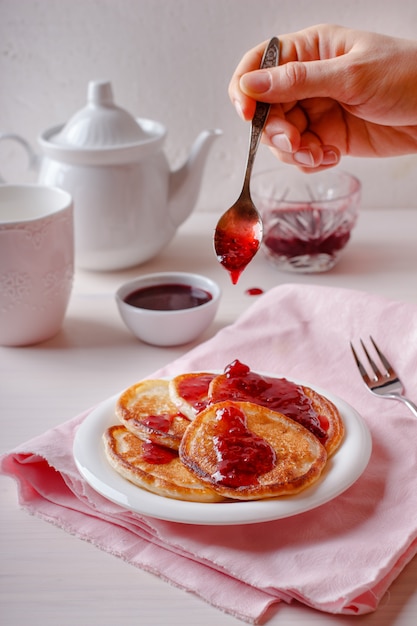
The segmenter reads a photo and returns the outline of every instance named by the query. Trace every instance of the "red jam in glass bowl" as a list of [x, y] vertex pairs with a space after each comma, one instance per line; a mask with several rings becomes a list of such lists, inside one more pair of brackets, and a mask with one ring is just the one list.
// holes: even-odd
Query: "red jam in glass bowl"
[[312, 174], [275, 170], [262, 173], [254, 177], [253, 194], [255, 203], [262, 216], [264, 224], [263, 250], [269, 260], [281, 270], [305, 273], [326, 271], [334, 267], [350, 238], [351, 232], [356, 222], [360, 197], [361, 182], [350, 174], [335, 170], [330, 170]]

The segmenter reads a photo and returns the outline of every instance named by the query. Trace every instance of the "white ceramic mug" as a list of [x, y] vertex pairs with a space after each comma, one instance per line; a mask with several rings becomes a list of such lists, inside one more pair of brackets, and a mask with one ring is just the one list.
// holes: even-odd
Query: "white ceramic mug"
[[0, 185], [0, 346], [21, 346], [35, 344], [51, 338], [61, 329], [70, 297], [74, 273], [74, 245], [73, 202], [70, 193], [57, 188], [38, 185]]

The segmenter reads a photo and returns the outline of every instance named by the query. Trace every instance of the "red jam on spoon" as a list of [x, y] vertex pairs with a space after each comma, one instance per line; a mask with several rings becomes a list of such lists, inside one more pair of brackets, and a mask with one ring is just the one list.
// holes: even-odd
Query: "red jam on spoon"
[[[233, 284], [236, 284], [241, 274], [255, 255], [259, 248], [262, 237], [262, 229], [257, 222], [249, 224], [250, 228], [244, 223], [245, 228], [244, 232], [237, 232], [235, 226], [227, 224], [224, 228], [218, 228], [216, 232], [216, 249], [217, 257], [222, 266], [229, 272]], [[261, 231], [259, 236], [258, 230]]]
[[[250, 180], [255, 157], [270, 108], [270, 104], [265, 102], [257, 102], [251, 124], [250, 141], [245, 174], [242, 190], [237, 200], [221, 217], [216, 228], [214, 238], [214, 245], [218, 260], [230, 274], [233, 284], [236, 284], [243, 271], [255, 255], [261, 245], [263, 233], [263, 225], [261, 217], [252, 200], [250, 192]], [[273, 67], [279, 64], [279, 39], [273, 36], [266, 48], [261, 63], [261, 68]]]

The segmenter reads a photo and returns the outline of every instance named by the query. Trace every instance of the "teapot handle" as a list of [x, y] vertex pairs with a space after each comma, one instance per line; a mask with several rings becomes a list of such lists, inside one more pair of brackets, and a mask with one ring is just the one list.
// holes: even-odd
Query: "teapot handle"
[[[24, 138], [17, 134], [13, 133], [0, 133], [0, 141], [5, 140], [9, 140], [14, 141], [21, 145], [27, 153], [28, 157], [28, 170], [38, 170], [39, 160], [38, 155], [35, 153], [30, 145]], [[0, 171], [0, 184], [7, 183]]]

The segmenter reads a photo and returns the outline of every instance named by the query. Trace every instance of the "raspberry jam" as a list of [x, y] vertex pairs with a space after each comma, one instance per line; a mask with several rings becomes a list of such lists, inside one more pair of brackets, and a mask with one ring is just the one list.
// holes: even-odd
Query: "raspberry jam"
[[245, 415], [239, 408], [232, 406], [224, 408], [219, 408], [216, 414], [217, 423], [213, 440], [217, 458], [217, 465], [216, 470], [212, 477], [217, 483], [232, 487], [240, 487], [258, 484], [258, 477], [273, 469], [276, 462], [275, 452], [268, 442], [254, 433], [247, 429]]
[[178, 457], [178, 453], [174, 450], [164, 447], [150, 441], [145, 441], [142, 445], [142, 459], [147, 462], [155, 465], [166, 464], [170, 462], [177, 457]]
[[179, 394], [190, 404], [197, 413], [206, 408], [208, 401], [207, 395], [210, 382], [216, 376], [213, 374], [205, 373], [197, 376], [190, 376], [180, 381], [178, 387]]
[[124, 298], [125, 302], [130, 305], [142, 309], [167, 311], [188, 309], [196, 307], [206, 303], [212, 299], [211, 294], [200, 288], [183, 284], [161, 284], [144, 287], [134, 291]]
[[157, 431], [163, 433], [168, 433], [172, 423], [174, 416], [169, 414], [165, 414], [163, 415], [150, 415], [145, 418], [140, 420], [140, 424], [144, 425], [154, 431]]
[[277, 227], [271, 229], [265, 238], [264, 245], [275, 255], [286, 257], [297, 257], [305, 255], [313, 255], [326, 254], [330, 256], [344, 248], [350, 237], [350, 231], [341, 231], [313, 239], [303, 239], [295, 237], [288, 238], [281, 236], [280, 231]]
[[348, 205], [338, 202], [333, 208], [325, 203], [322, 207], [317, 200], [313, 207], [307, 203], [293, 204], [290, 208], [270, 209], [264, 207], [263, 216], [265, 229], [265, 233], [263, 249], [270, 261], [279, 268], [289, 271], [312, 272], [320, 272], [329, 270], [334, 266], [350, 238], [351, 230], [355, 222], [354, 204], [350, 209]]
[[225, 377], [223, 384], [212, 401], [218, 402], [224, 400], [248, 401], [256, 403], [283, 414], [304, 426], [323, 443], [327, 439], [326, 419], [319, 416], [313, 407], [311, 401], [305, 394], [301, 386], [282, 378], [275, 378], [261, 375], [251, 371], [249, 367], [236, 359], [225, 368]]
[[248, 288], [245, 292], [247, 295], [254, 296], [262, 295], [264, 293], [263, 289], [255, 287], [251, 288]]
[[218, 260], [229, 273], [233, 284], [236, 284], [241, 274], [255, 255], [259, 247], [259, 239], [252, 230], [243, 236], [237, 237], [234, 232], [227, 230], [223, 230], [217, 229], [215, 243]]

